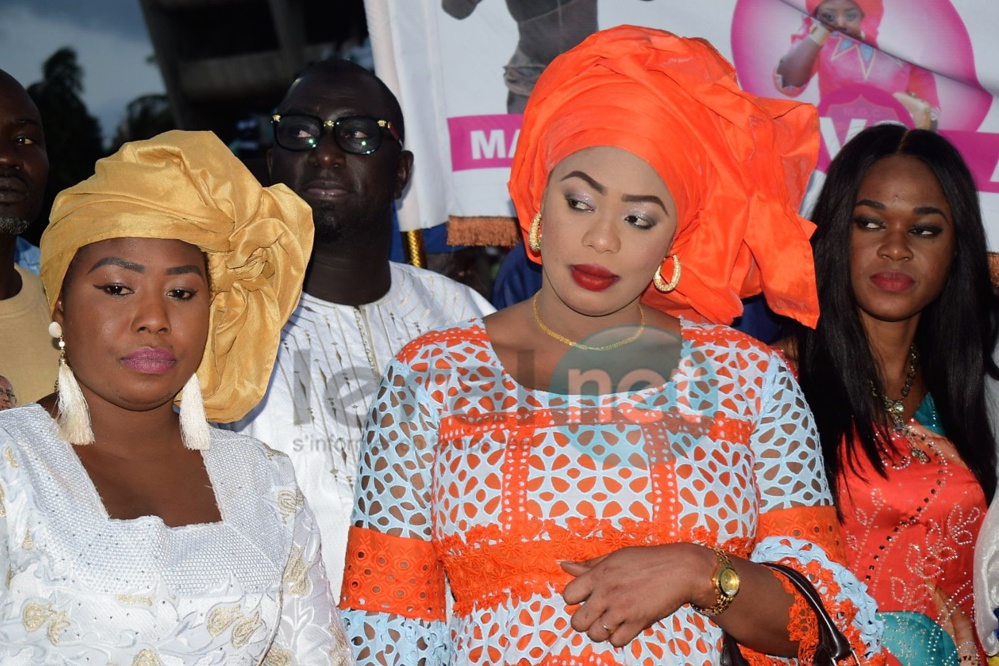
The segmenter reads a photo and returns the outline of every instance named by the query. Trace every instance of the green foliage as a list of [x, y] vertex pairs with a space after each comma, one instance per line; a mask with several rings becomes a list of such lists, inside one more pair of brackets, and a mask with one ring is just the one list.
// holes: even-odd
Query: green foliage
[[[95, 162], [105, 154], [100, 126], [96, 118], [90, 115], [80, 96], [83, 90], [83, 70], [78, 64], [75, 49], [64, 47], [55, 52], [43, 65], [43, 80], [30, 85], [26, 90], [39, 109], [46, 137], [46, 145], [50, 163], [50, 171], [42, 217], [47, 220], [52, 202], [59, 191], [76, 184], [93, 174]], [[35, 224], [29, 234], [39, 237], [45, 225]], [[37, 238], [28, 237], [31, 241], [37, 243]]]
[[111, 152], [115, 152], [123, 143], [151, 138], [161, 133], [177, 127], [168, 98], [165, 94], [150, 94], [138, 97], [127, 105], [125, 118], [119, 126], [112, 144]]

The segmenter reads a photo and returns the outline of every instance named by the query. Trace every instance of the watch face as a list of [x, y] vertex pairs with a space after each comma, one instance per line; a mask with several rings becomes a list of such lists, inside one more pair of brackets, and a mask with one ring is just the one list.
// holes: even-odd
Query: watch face
[[730, 567], [722, 570], [719, 576], [719, 586], [722, 593], [728, 597], [734, 597], [739, 590], [740, 584], [740, 580], [736, 571]]

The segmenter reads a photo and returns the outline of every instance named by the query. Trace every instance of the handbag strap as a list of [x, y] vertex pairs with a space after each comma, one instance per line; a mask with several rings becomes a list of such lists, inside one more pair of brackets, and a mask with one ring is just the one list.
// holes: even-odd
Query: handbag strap
[[803, 574], [792, 568], [778, 563], [768, 562], [764, 562], [760, 564], [780, 573], [792, 583], [812, 608], [818, 621], [819, 637], [819, 646], [826, 649], [832, 658], [838, 661], [852, 656], [859, 666], [860, 661], [849, 642], [836, 625], [826, 609], [818, 593], [810, 582]]

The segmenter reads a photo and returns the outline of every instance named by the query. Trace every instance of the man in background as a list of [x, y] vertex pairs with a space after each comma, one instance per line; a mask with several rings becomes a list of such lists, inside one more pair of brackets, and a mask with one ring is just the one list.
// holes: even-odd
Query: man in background
[[58, 350], [47, 331], [50, 317], [41, 282], [36, 275], [16, 264], [14, 260], [18, 236], [26, 231], [36, 220], [41, 210], [49, 169], [43, 129], [38, 109], [21, 84], [4, 71], [0, 69], [0, 373], [7, 378], [21, 403], [29, 403], [53, 392], [58, 366]]
[[322, 537], [324, 559], [334, 594], [338, 596], [354, 494], [353, 486], [365, 418], [380, 379], [388, 363], [408, 341], [432, 329], [491, 312], [493, 308], [476, 292], [440, 274], [389, 261], [394, 201], [401, 197], [410, 179], [414, 155], [403, 148], [404, 124], [399, 102], [383, 82], [367, 70], [348, 61], [336, 60], [314, 63], [292, 84], [273, 119], [275, 141], [267, 159], [272, 183], [285, 183], [312, 206], [316, 236], [301, 301], [285, 328], [266, 398], [242, 421], [233, 426], [292, 456], [298, 481], [318, 520]]

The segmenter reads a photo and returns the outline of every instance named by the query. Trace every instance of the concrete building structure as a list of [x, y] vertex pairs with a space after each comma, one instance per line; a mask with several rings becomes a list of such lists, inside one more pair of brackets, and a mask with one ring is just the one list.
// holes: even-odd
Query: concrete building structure
[[265, 140], [269, 137], [266, 120], [296, 74], [308, 62], [342, 52], [347, 47], [363, 42], [367, 35], [363, 0], [139, 0], [178, 128], [195, 130], [214, 130], [225, 142], [246, 141], [252, 131], [247, 119], [257, 118]]

